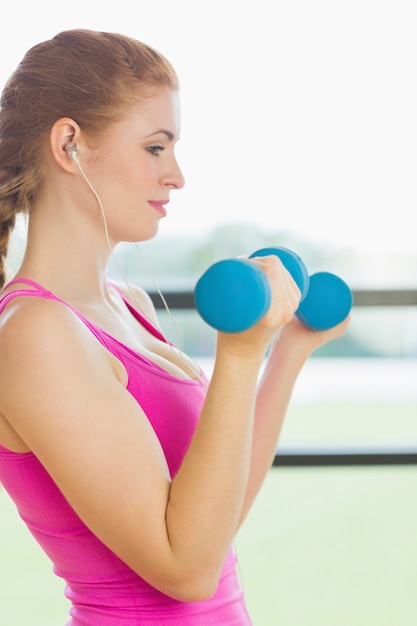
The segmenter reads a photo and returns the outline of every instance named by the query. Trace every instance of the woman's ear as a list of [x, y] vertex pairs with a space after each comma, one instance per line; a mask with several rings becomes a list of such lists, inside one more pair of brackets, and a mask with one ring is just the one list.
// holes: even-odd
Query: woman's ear
[[80, 129], [77, 123], [70, 118], [61, 118], [53, 124], [50, 133], [50, 146], [52, 156], [57, 165], [67, 172], [73, 172], [76, 166], [75, 162], [71, 157], [68, 148], [69, 144], [76, 144], [77, 139], [80, 135]]

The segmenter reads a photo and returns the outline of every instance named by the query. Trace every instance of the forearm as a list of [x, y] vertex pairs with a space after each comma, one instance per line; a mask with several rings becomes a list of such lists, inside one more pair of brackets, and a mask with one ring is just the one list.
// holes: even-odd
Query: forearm
[[344, 333], [349, 323], [349, 317], [337, 326], [324, 331], [310, 330], [295, 317], [281, 332], [272, 345], [269, 357], [263, 374], [259, 383], [256, 403], [253, 434], [252, 455], [248, 484], [240, 520], [240, 524], [247, 514], [258, 492], [273, 461], [282, 427], [295, 384], [301, 370], [309, 357], [315, 349], [331, 340], [340, 338]]
[[270, 357], [267, 363], [259, 385], [256, 403], [250, 473], [239, 525], [243, 522], [258, 493], [275, 457], [278, 442], [294, 386], [298, 375], [306, 359], [301, 354], [290, 360], [285, 358], [282, 350], [277, 349]]

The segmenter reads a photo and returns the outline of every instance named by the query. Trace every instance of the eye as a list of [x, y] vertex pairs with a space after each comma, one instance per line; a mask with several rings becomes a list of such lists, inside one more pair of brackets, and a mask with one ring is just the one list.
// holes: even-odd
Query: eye
[[159, 156], [159, 153], [163, 151], [165, 149], [163, 146], [159, 145], [154, 145], [147, 147], [147, 149], [153, 156]]

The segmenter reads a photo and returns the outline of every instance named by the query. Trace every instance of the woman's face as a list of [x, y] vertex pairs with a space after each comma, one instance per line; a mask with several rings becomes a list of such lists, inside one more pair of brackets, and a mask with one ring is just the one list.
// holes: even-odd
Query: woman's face
[[159, 88], [148, 98], [142, 101], [121, 120], [112, 125], [100, 143], [90, 167], [91, 181], [101, 199], [106, 217], [110, 238], [113, 244], [123, 241], [142, 241], [152, 238], [157, 232], [160, 219], [166, 216], [170, 193], [174, 189], [181, 189], [184, 184], [184, 179], [176, 160], [174, 152], [180, 129], [180, 114], [178, 94], [167, 88]]

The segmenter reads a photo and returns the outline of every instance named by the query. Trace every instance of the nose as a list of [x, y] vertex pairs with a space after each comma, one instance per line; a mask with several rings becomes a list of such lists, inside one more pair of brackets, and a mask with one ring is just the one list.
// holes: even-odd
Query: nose
[[172, 166], [170, 169], [170, 171], [165, 174], [163, 182], [164, 185], [169, 186], [175, 189], [181, 189], [185, 184], [185, 179], [176, 159], [174, 158]]

